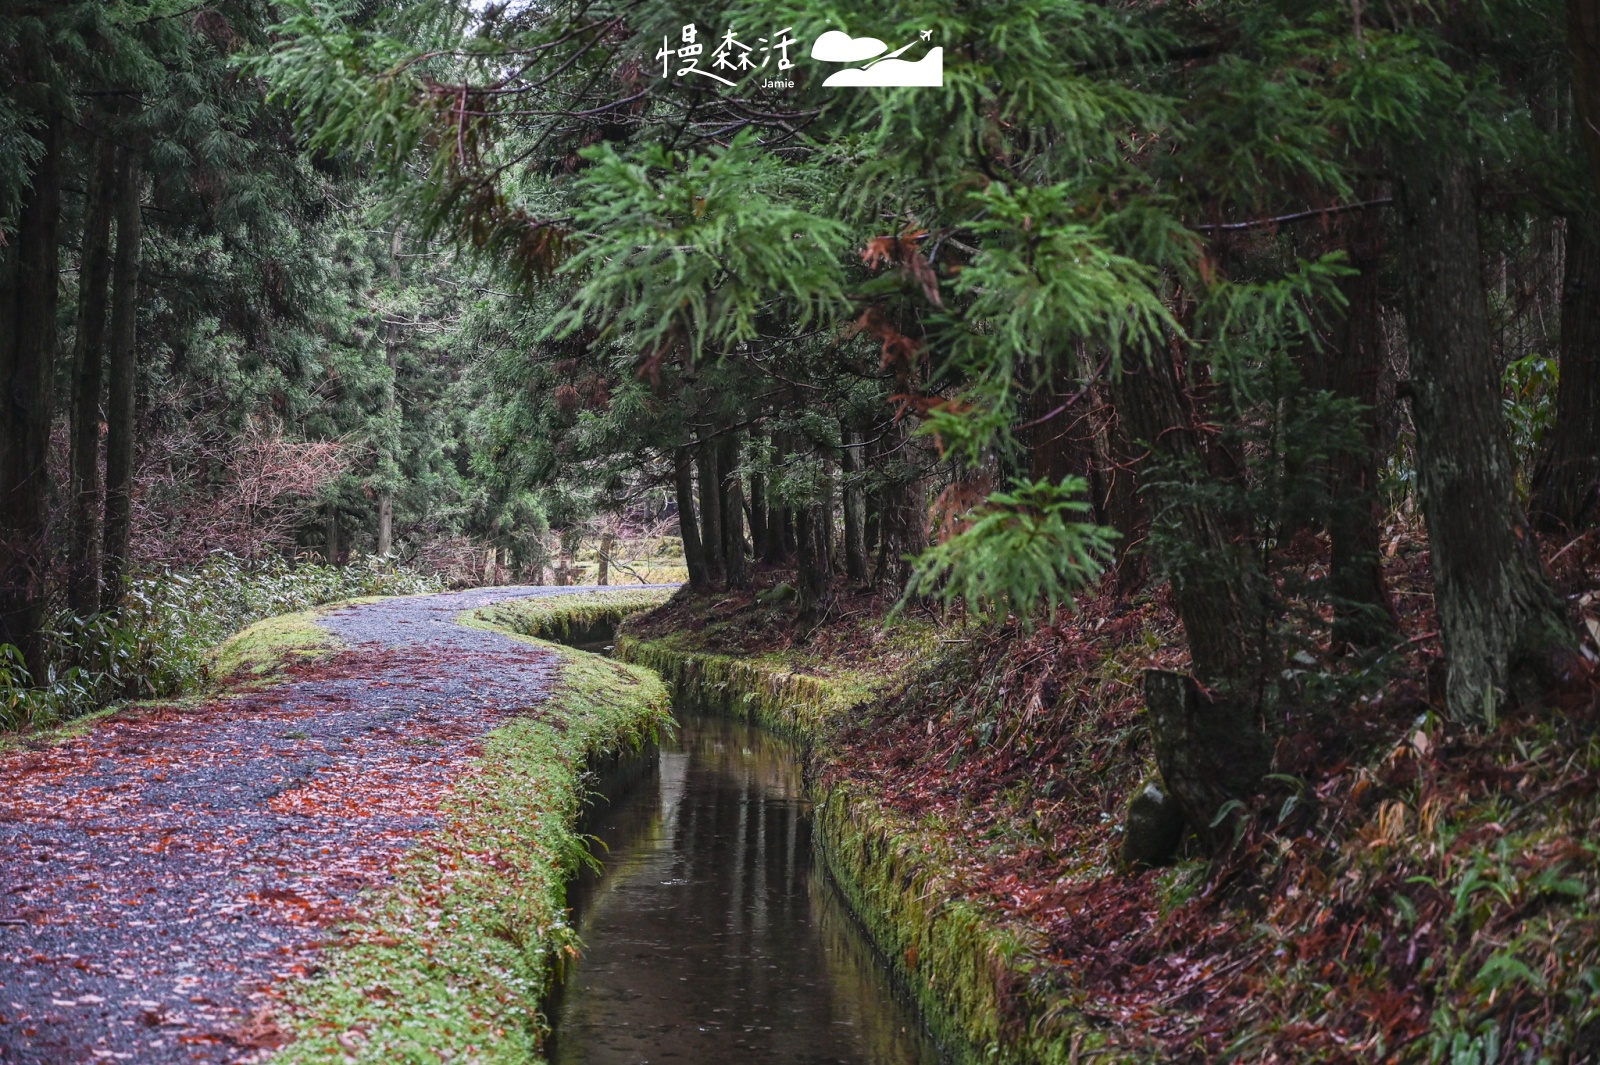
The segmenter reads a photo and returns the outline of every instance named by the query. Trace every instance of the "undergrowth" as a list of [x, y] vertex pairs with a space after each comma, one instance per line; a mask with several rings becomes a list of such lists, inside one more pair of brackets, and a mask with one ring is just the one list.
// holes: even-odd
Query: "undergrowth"
[[[1250, 803], [1232, 846], [1210, 860], [1191, 849], [1170, 868], [1130, 873], [1118, 860], [1126, 801], [1155, 770], [1140, 686], [1144, 669], [1186, 669], [1181, 630], [1161, 589], [1128, 596], [1109, 583], [1053, 625], [930, 630], [917, 654], [874, 661], [871, 612], [806, 635], [785, 622], [781, 606], [760, 607], [760, 593], [680, 599], [629, 627], [628, 654], [708, 692], [710, 705], [735, 711], [783, 696], [785, 718], [828, 720], [843, 730], [814, 731], [810, 777], [827, 800], [818, 831], [880, 948], [924, 1000], [964, 1014], [967, 1037], [1005, 1061], [1009, 1046], [1025, 1060], [1082, 1060], [1564, 1065], [1600, 1060], [1600, 704], [1585, 684], [1477, 734], [1438, 718], [1437, 633], [1424, 557], [1402, 536], [1386, 555], [1406, 641], [1384, 662], [1369, 668], [1327, 655], [1304, 663], [1308, 693], [1324, 701], [1282, 733], [1267, 788]], [[774, 684], [778, 676], [849, 677], [871, 670], [882, 697], [824, 713], [827, 692]], [[1570, 554], [1557, 574], [1573, 600], [1588, 603], [1595, 567], [1576, 572]], [[1012, 944], [1000, 970], [972, 966], [997, 944]]]
[[146, 573], [133, 577], [117, 611], [82, 617], [59, 613], [47, 632], [46, 668], [35, 678], [14, 646], [0, 644], [0, 732], [47, 728], [122, 699], [167, 698], [193, 691], [209, 680], [208, 653], [227, 636], [261, 619], [360, 596], [422, 593], [442, 590], [437, 579], [397, 566], [393, 561], [370, 556], [341, 567], [281, 560], [258, 564], [219, 554], [195, 570]]

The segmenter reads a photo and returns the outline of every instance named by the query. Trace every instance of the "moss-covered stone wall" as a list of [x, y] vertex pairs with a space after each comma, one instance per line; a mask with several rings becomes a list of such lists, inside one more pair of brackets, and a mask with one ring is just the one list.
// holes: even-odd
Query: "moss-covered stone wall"
[[[831, 874], [877, 949], [918, 1004], [934, 1036], [960, 1065], [1073, 1065], [1081, 1061], [1107, 1062], [1103, 1053], [1088, 1058], [1105, 1042], [1073, 1008], [1072, 989], [1047, 985], [1031, 961], [1030, 947], [1020, 934], [961, 897], [952, 856], [941, 852], [941, 837], [888, 806], [868, 789], [856, 784], [815, 785], [815, 836]], [[829, 738], [842, 723], [885, 694], [884, 686], [790, 670], [768, 656], [756, 659], [692, 651], [673, 643], [639, 640], [624, 633], [617, 640], [616, 656], [654, 670], [666, 680], [676, 706], [740, 718], [801, 740], [814, 762], [827, 757]]]

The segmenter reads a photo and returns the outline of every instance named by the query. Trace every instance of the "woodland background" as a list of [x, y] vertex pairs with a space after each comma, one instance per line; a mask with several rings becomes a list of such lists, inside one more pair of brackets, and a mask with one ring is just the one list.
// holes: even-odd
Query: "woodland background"
[[[211, 635], [259, 612], [366, 591], [573, 578], [585, 537], [602, 572], [687, 578], [686, 602], [763, 610], [777, 645], [833, 647], [863, 619], [943, 607], [942, 623], [978, 626], [998, 692], [974, 681], [951, 716], [972, 751], [994, 746], [968, 711], [986, 700], [1069, 726], [1076, 706], [1050, 686], [1090, 616], [1128, 651], [1161, 616], [1137, 675], [1140, 720], [1186, 848], [1214, 857], [1268, 832], [1259, 796], [1285, 787], [1350, 797], [1348, 771], [1429, 721], [1470, 746], [1557, 721], [1540, 757], [1593, 750], [1600, 451], [1600, 8], [1587, 0], [892, 1], [858, 13], [807, 2], [489, 4], [194, 0], [21, 3], [0, 16], [0, 627], [13, 727], [42, 723], [128, 692], [181, 689]], [[704, 40], [788, 29], [802, 43], [830, 28], [945, 47], [945, 88], [835, 92], [802, 63], [794, 91], [761, 89], [759, 69], [732, 88], [655, 66], [656, 47], [694, 21]], [[1537, 993], [1561, 1054], [1595, 1044], [1599, 969], [1579, 967]], [[1538, 1025], [1485, 989], [1495, 1020], [1491, 1060]], [[1489, 1048], [1468, 1017], [1433, 1045]], [[1593, 921], [1561, 924], [1593, 961]], [[1133, 862], [1170, 860], [1178, 835]], [[211, 619], [169, 647], [187, 615]]]
[[[1595, 516], [1600, 394], [1591, 213], [1600, 166], [1588, 8], [1517, 1], [1452, 6], [1028, 3], [974, 11], [913, 5], [878, 15], [883, 25], [952, 42], [946, 90], [785, 94], [655, 77], [640, 45], [675, 14], [659, 7], [115, 3], [13, 5], [3, 23], [5, 284], [0, 639], [41, 680], [74, 656], [54, 634], [119, 610], [130, 574], [191, 567], [220, 551], [239, 559], [395, 557], [452, 581], [541, 578], [601, 524], [607, 565], [620, 521], [635, 533], [675, 517], [691, 586], [745, 588], [753, 565], [792, 566], [799, 616], [822, 617], [833, 579], [1027, 618], [1056, 609], [1110, 568], [1123, 588], [1165, 580], [1185, 627], [1195, 682], [1262, 722], [1304, 701], [1280, 682], [1286, 655], [1355, 662], [1393, 646], [1397, 618], [1379, 560], [1386, 528], [1421, 508], [1433, 568], [1450, 716], [1480, 724], [1581, 668], [1573, 620], [1540, 564], [1534, 530], [1581, 535]], [[822, 29], [825, 12], [730, 6], [716, 24]]]

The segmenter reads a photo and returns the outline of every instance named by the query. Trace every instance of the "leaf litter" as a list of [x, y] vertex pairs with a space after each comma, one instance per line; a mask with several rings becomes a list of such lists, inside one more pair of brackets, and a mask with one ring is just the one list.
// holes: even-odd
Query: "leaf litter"
[[483, 592], [391, 600], [348, 608], [323, 620], [351, 648], [318, 662], [292, 664], [283, 687], [198, 703], [130, 708], [80, 737], [4, 755], [7, 787], [0, 795], [0, 841], [9, 857], [0, 875], [0, 1060], [64, 1063], [118, 1060], [231, 1062], [262, 1058], [286, 1038], [273, 1014], [280, 982], [317, 973], [322, 949], [362, 907], [362, 893], [389, 883], [396, 863], [438, 824], [438, 807], [481, 751], [480, 737], [513, 717], [542, 713], [553, 665], [549, 653], [496, 634], [457, 625], [455, 615], [486, 600]]

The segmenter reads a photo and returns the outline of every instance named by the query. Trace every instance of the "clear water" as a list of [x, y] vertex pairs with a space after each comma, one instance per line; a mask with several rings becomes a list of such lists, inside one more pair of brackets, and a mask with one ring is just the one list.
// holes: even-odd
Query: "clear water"
[[670, 1062], [716, 1065], [757, 1062], [779, 1065], [935, 1065], [943, 1060], [912, 1012], [896, 996], [881, 966], [813, 856], [809, 805], [803, 799], [799, 756], [792, 744], [761, 730], [721, 719], [688, 717], [638, 781], [592, 817], [587, 829], [603, 843], [594, 847], [604, 870], [578, 884], [576, 920], [586, 949], [575, 969], [569, 972], [557, 1012], [552, 1060], [558, 1065], [641, 1065]]

